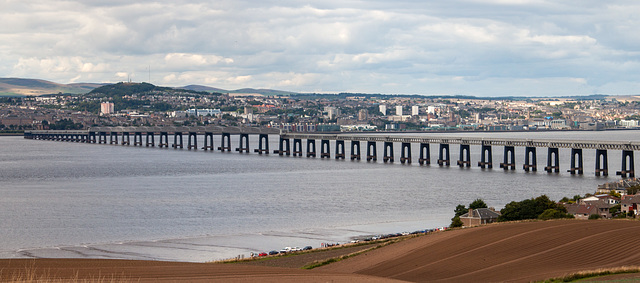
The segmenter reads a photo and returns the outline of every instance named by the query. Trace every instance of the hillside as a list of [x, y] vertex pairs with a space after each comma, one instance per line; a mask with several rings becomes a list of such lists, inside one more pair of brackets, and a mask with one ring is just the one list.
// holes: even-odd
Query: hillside
[[19, 78], [0, 78], [0, 96], [37, 96], [41, 95], [62, 93], [79, 94], [86, 93], [95, 88], [102, 86], [104, 84], [88, 83], [60, 84], [44, 80]]
[[299, 93], [286, 91], [269, 89], [263, 89], [245, 88], [234, 90], [228, 90], [217, 88], [199, 85], [187, 85], [189, 86], [179, 87], [179, 89], [184, 89], [188, 90], [201, 91], [222, 93], [237, 94], [257, 94], [267, 96], [286, 96], [295, 95]]

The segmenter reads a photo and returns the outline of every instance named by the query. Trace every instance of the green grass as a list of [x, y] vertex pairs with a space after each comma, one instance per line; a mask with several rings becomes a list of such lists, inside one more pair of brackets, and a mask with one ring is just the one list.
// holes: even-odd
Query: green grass
[[582, 279], [593, 278], [603, 276], [620, 274], [635, 273], [640, 273], [640, 267], [636, 266], [622, 266], [624, 267], [607, 268], [577, 272], [566, 275], [567, 276], [553, 278], [538, 282], [550, 283], [565, 282], [570, 282], [577, 281]]

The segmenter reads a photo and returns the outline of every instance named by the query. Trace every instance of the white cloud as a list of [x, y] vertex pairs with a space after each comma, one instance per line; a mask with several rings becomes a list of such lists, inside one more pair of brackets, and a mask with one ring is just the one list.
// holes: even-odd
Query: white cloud
[[636, 15], [640, 5], [629, 1], [567, 1], [525, 0], [373, 1], [316, 1], [301, 3], [297, 1], [222, 1], [206, 2], [156, 0], [152, 1], [47, 1], [41, 0], [25, 1], [5, 0], [0, 15], [4, 22], [0, 29], [0, 77], [14, 76], [43, 78], [59, 82], [86, 81], [113, 82], [129, 78], [147, 80], [151, 66], [151, 82], [168, 85], [205, 84], [220, 88], [265, 87], [282, 88], [293, 91], [363, 92], [494, 95], [544, 94], [637, 93], [635, 81], [640, 71], [640, 32], [636, 31], [640, 21]]

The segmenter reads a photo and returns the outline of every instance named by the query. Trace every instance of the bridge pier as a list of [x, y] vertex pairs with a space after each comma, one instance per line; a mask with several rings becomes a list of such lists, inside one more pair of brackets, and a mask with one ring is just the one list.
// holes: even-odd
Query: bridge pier
[[437, 160], [439, 166], [444, 166], [442, 165], [450, 166], [450, 155], [449, 144], [440, 144], [439, 149], [439, 157], [438, 162]]
[[183, 133], [181, 132], [175, 132], [174, 135], [174, 141], [172, 147], [176, 149], [178, 148], [178, 147], [182, 149], [183, 147]]
[[548, 148], [547, 162], [547, 166], [544, 168], [546, 172], [550, 173], [555, 172], [555, 173], [559, 173], [560, 169], [559, 168], [559, 152], [558, 148]]
[[460, 144], [460, 148], [459, 159], [456, 164], [460, 167], [470, 167], [471, 162], [470, 155], [470, 146], [467, 144]]
[[[107, 136], [106, 132], [99, 132], [98, 141], [99, 144], [106, 144], [107, 142]], [[62, 139], [65, 141], [67, 141], [66, 134], [65, 137]]]
[[523, 170], [527, 172], [529, 172], [529, 170], [533, 171], [537, 171], [537, 164], [536, 147], [532, 147], [528, 146], [526, 147], [525, 148], [525, 160], [523, 166]]
[[604, 176], [608, 176], [608, 165], [607, 150], [600, 149], [596, 149], [595, 173], [595, 176], [600, 176], [601, 174]]
[[367, 144], [367, 155], [366, 157], [367, 161], [377, 161], [377, 155], [376, 142], [374, 141], [368, 141]]
[[[226, 151], [231, 151], [231, 144], [230, 137], [230, 133], [222, 133], [221, 136], [221, 146], [217, 149], [223, 152]], [[288, 139], [287, 140], [288, 142]]]
[[393, 142], [384, 142], [383, 147], [383, 162], [389, 162], [393, 163], [394, 161], [394, 157]]
[[213, 132], [205, 132], [204, 135], [203, 144], [204, 142], [202, 149], [206, 151], [209, 150], [214, 150], [214, 143], [213, 139], [214, 137]]
[[118, 144], [118, 133], [113, 131], [110, 134], [110, 144]]
[[478, 166], [484, 169], [485, 168], [492, 168], [492, 147], [489, 145], [485, 145], [483, 144], [481, 148], [481, 160], [482, 161], [478, 162]]
[[297, 138], [294, 138], [293, 141], [293, 156], [302, 156], [302, 140]]
[[[189, 132], [188, 135], [188, 145], [187, 149], [192, 149], [197, 150], [197, 132]], [[192, 136], [193, 138], [193, 143], [192, 140]]]
[[635, 176], [634, 167], [634, 160], [633, 151], [627, 150], [623, 150], [622, 153], [622, 160], [621, 171], [617, 171], [616, 174], [622, 176], [620, 177], [625, 178], [629, 177], [632, 178]]
[[134, 135], [134, 146], [138, 146], [138, 145], [142, 146], [142, 132], [135, 132]]
[[360, 145], [360, 141], [353, 141], [352, 139], [351, 144], [351, 160], [356, 160], [354, 159], [360, 160], [361, 158], [361, 152]]
[[[146, 147], [150, 147], [149, 146], [153, 147], [155, 146], [154, 133], [155, 132], [147, 132], [146, 137]], [[149, 141], [150, 139], [151, 137], [151, 141]]]
[[335, 154], [335, 159], [345, 159], [345, 145], [344, 140], [336, 140], [336, 142], [335, 147], [336, 145]]
[[316, 157], [316, 146], [315, 139], [307, 139], [307, 151], [306, 155], [308, 158], [311, 157]]
[[277, 153], [281, 156], [287, 154], [285, 155], [290, 156], [291, 151], [290, 150], [290, 140], [286, 138], [282, 138], [281, 136], [279, 144], [279, 150], [276, 152], [273, 153]]
[[[250, 153], [248, 152], [250, 151], [249, 144], [249, 135], [245, 133], [241, 133], [239, 137], [239, 147], [235, 150], [241, 153], [244, 152]], [[243, 144], [243, 140], [244, 142], [244, 147]], [[295, 149], [295, 144], [294, 147]]]
[[321, 155], [320, 153], [321, 158], [330, 158], [330, 141], [328, 140], [323, 139], [322, 141], [321, 139]]
[[123, 132], [122, 134], [122, 138], [121, 145], [130, 145], [130, 133], [128, 132]]
[[168, 132], [160, 132], [159, 137], [159, 141], [158, 145], [160, 148], [165, 147], [169, 148], [168, 136]]
[[583, 164], [582, 149], [580, 148], [572, 148], [571, 151], [571, 168], [566, 172], [570, 172], [573, 175], [577, 173], [577, 174], [582, 175], [583, 173]]
[[84, 134], [80, 136], [80, 142], [83, 143], [87, 143], [88, 137], [88, 135], [84, 135]]
[[504, 149], [504, 162], [500, 164], [500, 168], [502, 168], [505, 170], [515, 170], [516, 166], [515, 157], [515, 150], [514, 146], [505, 146]]
[[[255, 152], [259, 154], [266, 153], [264, 154], [269, 154], [269, 148], [268, 139], [268, 135], [266, 134], [259, 134], [258, 149], [254, 149], [254, 153]], [[264, 139], [264, 143], [263, 141]]]
[[429, 165], [430, 163], [430, 148], [428, 143], [420, 143], [420, 149], [419, 164], [422, 165], [426, 164]]
[[409, 164], [411, 164], [412, 160], [411, 147], [411, 143], [405, 142], [404, 141], [401, 145], [401, 156], [400, 160], [403, 165], [406, 161]]

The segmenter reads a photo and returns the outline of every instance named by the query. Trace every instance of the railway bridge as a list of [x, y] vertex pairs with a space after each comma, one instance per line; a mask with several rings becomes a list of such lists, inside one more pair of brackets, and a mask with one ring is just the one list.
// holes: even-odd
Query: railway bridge
[[[440, 166], [451, 166], [451, 145], [458, 145], [459, 151], [457, 166], [464, 167], [471, 167], [471, 145], [480, 146], [481, 150], [480, 159], [476, 165], [482, 168], [493, 168], [493, 149], [497, 147], [503, 149], [503, 161], [498, 164], [504, 170], [515, 170], [517, 166], [516, 161], [516, 147], [524, 147], [524, 162], [521, 168], [525, 171], [538, 171], [538, 165], [536, 151], [540, 148], [547, 148], [547, 161], [543, 171], [550, 173], [560, 173], [559, 148], [571, 149], [569, 173], [581, 175], [584, 173], [583, 150], [595, 150], [595, 176], [609, 176], [608, 151], [621, 151], [621, 169], [615, 173], [623, 178], [635, 176], [634, 165], [634, 151], [640, 150], [640, 143], [629, 141], [602, 141], [487, 138], [436, 137], [373, 133], [334, 134], [316, 133], [286, 133], [274, 128], [210, 126], [206, 127], [98, 127], [77, 131], [27, 131], [24, 135], [25, 139], [48, 140], [102, 144], [116, 144], [138, 146], [184, 148], [184, 136], [187, 136], [187, 149], [198, 150], [198, 135], [203, 137], [203, 150], [214, 150], [214, 136], [220, 136], [220, 145], [216, 150], [231, 151], [231, 135], [239, 135], [238, 152], [249, 152], [249, 135], [258, 135], [258, 146], [253, 151], [259, 154], [269, 154], [269, 135], [278, 135], [278, 148], [272, 152], [282, 156], [295, 156], [318, 157], [318, 152], [315, 141], [319, 141], [319, 158], [331, 158], [331, 145], [335, 146], [334, 159], [346, 159], [346, 141], [350, 144], [350, 160], [362, 160], [361, 146], [366, 146], [366, 161], [376, 162], [379, 156], [378, 145], [382, 145], [382, 162], [395, 162], [394, 145], [400, 145], [400, 162], [410, 164], [413, 160], [412, 148], [416, 145], [419, 151], [418, 160], [419, 165], [431, 165], [431, 145], [436, 145], [437, 157], [436, 163]], [[306, 141], [306, 151], [303, 151], [303, 140]]]

